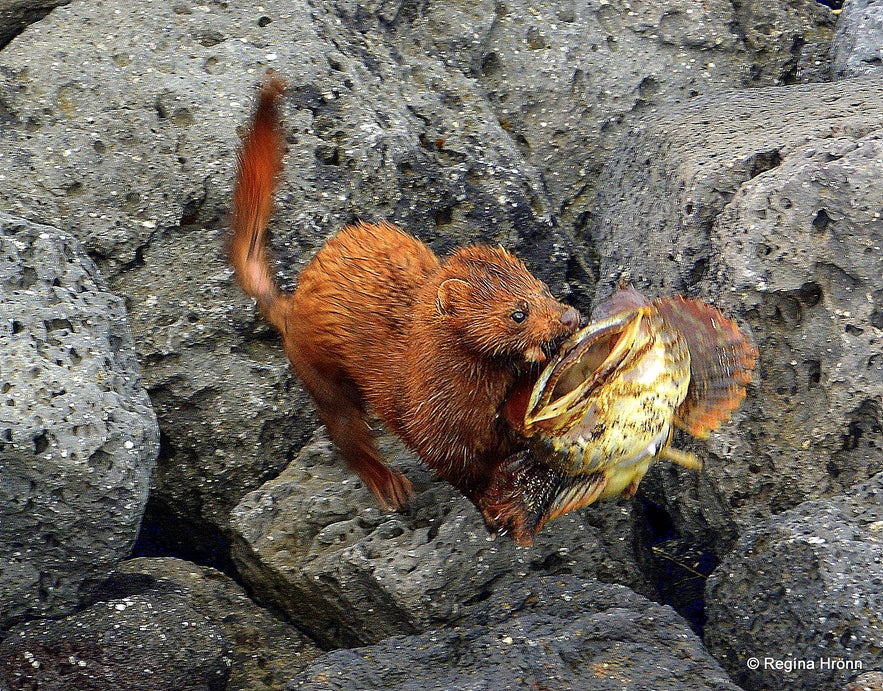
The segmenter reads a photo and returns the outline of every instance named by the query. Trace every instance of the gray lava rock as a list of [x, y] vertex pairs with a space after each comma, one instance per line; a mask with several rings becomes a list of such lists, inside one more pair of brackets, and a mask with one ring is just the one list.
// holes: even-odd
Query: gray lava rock
[[154, 595], [137, 594], [118, 599], [98, 602], [77, 614], [57, 621], [41, 620], [32, 621], [13, 629], [0, 645], [0, 679], [5, 679], [11, 691], [38, 689], [43, 691], [117, 691], [128, 689], [143, 691], [224, 691], [229, 673], [228, 645], [220, 630], [190, 606], [186, 598], [176, 594]]
[[515, 585], [470, 608], [455, 628], [431, 631], [421, 636], [394, 637], [370, 647], [330, 652], [314, 662], [291, 682], [288, 690], [339, 690], [376, 689], [414, 691], [419, 689], [494, 690], [555, 688], [594, 691], [630, 689], [738, 691], [735, 686], [677, 614], [668, 607], [652, 603], [623, 587], [568, 576], [559, 578], [542, 578]]
[[817, 67], [807, 56], [815, 45], [829, 44], [833, 29], [829, 10], [813, 0], [786, 3], [753, 1], [734, 3], [717, 0], [700, 4], [689, 2], [552, 2], [516, 0], [501, 5], [487, 0], [461, 8], [429, 2], [425, 14], [406, 27], [408, 39], [415, 30], [426, 29], [426, 42], [476, 78], [500, 120], [519, 147], [526, 161], [540, 170], [554, 208], [567, 225], [583, 226], [588, 203], [603, 177], [600, 170], [624, 130], [649, 110], [665, 104], [686, 103], [696, 97], [738, 87], [770, 85], [823, 77], [828, 62], [824, 56]]
[[693, 447], [706, 461], [702, 475], [660, 466], [641, 484], [646, 496], [667, 507], [681, 526], [735, 538], [738, 529], [812, 498], [837, 493], [883, 469], [883, 295], [880, 278], [883, 273], [883, 187], [883, 94], [878, 77], [832, 83], [749, 90], [694, 101], [691, 106], [658, 113], [632, 132], [605, 170], [606, 188], [599, 196], [591, 231], [603, 259], [601, 295], [610, 291], [624, 273], [647, 295], [685, 293], [712, 301], [751, 332], [760, 349], [760, 362], [743, 408], [706, 442]]
[[843, 6], [843, 11], [838, 18], [832, 48], [832, 70], [834, 78], [845, 78], [878, 72], [883, 65], [883, 3], [879, 0], [847, 0]]
[[842, 691], [883, 691], [883, 672], [870, 672], [860, 675], [852, 682], [843, 688]]
[[122, 299], [110, 293], [97, 269], [74, 238], [57, 230], [0, 214], [0, 604], [0, 630], [26, 617], [64, 615], [133, 548], [158, 448], [158, 427], [141, 379]]
[[269, 691], [281, 689], [294, 674], [321, 654], [307, 638], [291, 625], [282, 622], [255, 604], [237, 584], [219, 571], [173, 558], [140, 558], [122, 562], [116, 571], [114, 586], [119, 589], [159, 592], [167, 590], [183, 595], [191, 607], [214, 625], [229, 643], [230, 676], [224, 691]]
[[469, 7], [391, 1], [372, 5], [285, 0], [268, 7], [231, 3], [78, 2], [58, 8], [0, 51], [2, 208], [71, 230], [99, 263], [115, 291], [126, 297], [148, 387], [164, 432], [163, 452], [153, 485], [150, 520], [185, 528], [193, 543], [210, 543], [226, 532], [228, 512], [245, 494], [279, 473], [315, 429], [315, 417], [289, 372], [274, 335], [256, 323], [253, 307], [232, 283], [222, 251], [238, 140], [235, 131], [247, 121], [255, 85], [270, 65], [290, 84], [284, 109], [290, 150], [273, 223], [283, 282], [290, 288], [297, 272], [331, 232], [355, 218], [393, 220], [442, 251], [477, 239], [514, 248], [559, 297], [586, 306], [594, 285], [596, 264], [589, 235], [573, 236], [571, 226], [583, 227], [601, 163], [626, 124], [653, 106], [745, 84], [772, 84], [792, 79], [802, 60], [794, 46], [822, 45], [831, 34], [830, 14], [813, 0], [773, 3], [644, 5], [480, 2]]
[[[883, 669], [883, 472], [841, 496], [807, 502], [745, 532], [734, 549], [707, 582], [708, 620], [705, 639], [711, 651], [736, 680], [749, 689], [799, 689], [825, 691], [843, 686], [860, 671]], [[747, 662], [752, 657], [760, 660], [760, 668], [752, 671]], [[813, 665], [808, 668], [795, 665], [800, 661]], [[775, 660], [783, 664], [778, 670]]]
[[571, 574], [627, 583], [648, 593], [653, 591], [640, 572], [633, 552], [638, 538], [631, 504], [608, 503], [591, 511], [570, 514], [546, 526], [531, 548], [518, 548], [504, 535], [491, 542], [478, 511], [443, 480], [434, 479], [387, 437], [383, 439], [382, 452], [414, 482], [417, 493], [407, 514], [387, 514], [378, 510], [372, 496], [332, 451], [328, 440], [318, 440], [306, 448], [279, 477], [246, 496], [231, 516], [234, 533], [233, 557], [241, 574], [257, 597], [285, 613], [289, 618], [328, 647], [372, 643], [391, 635], [421, 632], [459, 618], [470, 603], [510, 589], [537, 574]]

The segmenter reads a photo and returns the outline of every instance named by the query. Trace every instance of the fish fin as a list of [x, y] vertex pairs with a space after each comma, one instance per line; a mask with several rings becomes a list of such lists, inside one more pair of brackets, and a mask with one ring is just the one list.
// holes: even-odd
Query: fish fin
[[572, 511], [591, 505], [597, 501], [608, 483], [607, 475], [601, 473], [593, 473], [588, 475], [571, 477], [559, 475], [560, 483], [558, 491], [547, 509], [546, 520], [552, 520]]
[[510, 533], [518, 546], [530, 546], [535, 536], [547, 521], [557, 518], [573, 510], [587, 506], [597, 500], [607, 483], [606, 477], [600, 473], [572, 477], [564, 475], [537, 461], [530, 451], [521, 451], [507, 458], [497, 467], [486, 489], [477, 502], [491, 533]]
[[703, 463], [695, 454], [666, 446], [658, 453], [658, 458], [666, 460], [691, 470], [698, 471], [702, 471]]
[[675, 412], [674, 424], [693, 436], [704, 439], [728, 419], [744, 398], [758, 357], [758, 351], [751, 339], [742, 332], [734, 321], [727, 318], [716, 308], [699, 300], [679, 297], [659, 298], [653, 302], [668, 324], [677, 329], [686, 341], [691, 358], [690, 381], [686, 397]]

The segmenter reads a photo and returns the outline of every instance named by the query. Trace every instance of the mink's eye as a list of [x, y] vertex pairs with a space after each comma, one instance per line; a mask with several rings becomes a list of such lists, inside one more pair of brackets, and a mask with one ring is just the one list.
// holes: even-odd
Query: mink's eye
[[526, 312], [520, 310], [516, 310], [510, 315], [513, 321], [520, 324], [526, 320], [527, 316]]

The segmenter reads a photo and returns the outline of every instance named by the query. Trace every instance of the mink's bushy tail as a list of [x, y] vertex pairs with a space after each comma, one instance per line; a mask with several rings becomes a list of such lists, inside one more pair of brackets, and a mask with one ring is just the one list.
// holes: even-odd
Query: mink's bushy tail
[[267, 225], [273, 209], [273, 195], [278, 177], [282, 168], [282, 158], [285, 146], [283, 133], [278, 114], [277, 101], [284, 88], [283, 81], [270, 75], [260, 91], [257, 108], [248, 133], [244, 140], [239, 156], [239, 166], [233, 198], [231, 221], [233, 233], [229, 248], [229, 257], [239, 283], [245, 292], [256, 299], [261, 313], [278, 328], [282, 326], [274, 319], [278, 300], [281, 294], [275, 282], [266, 246]]

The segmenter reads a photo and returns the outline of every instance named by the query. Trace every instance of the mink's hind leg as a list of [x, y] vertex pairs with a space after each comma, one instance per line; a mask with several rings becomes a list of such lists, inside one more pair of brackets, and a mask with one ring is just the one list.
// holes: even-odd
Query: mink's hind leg
[[344, 375], [332, 376], [324, 375], [315, 368], [308, 365], [296, 368], [303, 383], [315, 402], [320, 418], [325, 425], [332, 440], [349, 465], [372, 492], [383, 509], [396, 511], [404, 509], [413, 494], [412, 484], [404, 475], [387, 467], [380, 457], [365, 418], [365, 412], [360, 393], [354, 384]]

